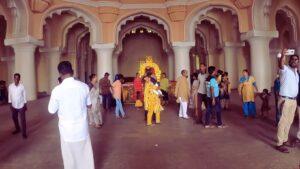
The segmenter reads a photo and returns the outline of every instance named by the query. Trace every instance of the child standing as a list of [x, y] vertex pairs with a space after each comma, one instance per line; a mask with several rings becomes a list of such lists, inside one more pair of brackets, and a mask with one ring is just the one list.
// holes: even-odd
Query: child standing
[[263, 92], [259, 95], [262, 100], [261, 113], [262, 118], [264, 118], [268, 116], [269, 114], [270, 107], [269, 104], [269, 100], [270, 94], [268, 90], [269, 89], [263, 89]]
[[228, 78], [228, 73], [226, 72], [222, 75], [222, 79], [221, 82], [219, 86], [220, 86], [220, 94], [221, 104], [223, 109], [227, 110], [229, 109], [230, 97], [231, 89], [231, 85]]

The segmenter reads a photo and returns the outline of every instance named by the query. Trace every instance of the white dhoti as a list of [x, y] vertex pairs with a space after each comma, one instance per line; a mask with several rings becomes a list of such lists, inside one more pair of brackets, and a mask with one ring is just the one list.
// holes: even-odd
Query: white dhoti
[[64, 141], [61, 137], [61, 147], [62, 155], [63, 159], [64, 169], [94, 169], [94, 161], [93, 154], [90, 137], [88, 136], [86, 140], [81, 141], [77, 142], [68, 142]]
[[187, 111], [188, 106], [188, 102], [183, 101], [182, 98], [179, 97], [180, 105], [179, 113], [179, 117], [188, 118]]

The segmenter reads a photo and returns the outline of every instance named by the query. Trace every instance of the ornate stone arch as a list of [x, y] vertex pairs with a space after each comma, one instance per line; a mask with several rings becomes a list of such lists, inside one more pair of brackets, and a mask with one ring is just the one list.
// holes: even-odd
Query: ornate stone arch
[[[196, 22], [197, 24], [195, 25], [201, 24], [202, 21], [207, 21], [211, 24], [215, 26], [218, 32], [219, 39], [219, 43], [221, 46], [223, 42], [222, 31], [221, 26], [219, 22], [213, 18], [206, 16], [201, 18]], [[197, 27], [196, 25], [196, 29], [197, 31]]]
[[6, 11], [4, 7], [0, 5], [0, 15], [3, 16], [3, 17], [6, 22], [6, 33], [5, 37], [10, 37], [12, 34], [13, 28], [12, 21], [13, 21], [10, 14], [8, 12], [10, 11]]
[[46, 23], [46, 18], [51, 18], [54, 14], [61, 15], [63, 11], [64, 12], [67, 12], [72, 14], [78, 18], [82, 18], [82, 22], [83, 22], [88, 25], [89, 29], [90, 27], [91, 37], [91, 44], [97, 43], [101, 43], [102, 39], [101, 34], [101, 23], [99, 19], [91, 14], [81, 9], [79, 9], [72, 7], [58, 7], [53, 9], [48, 10], [44, 16], [42, 17], [43, 25]]
[[76, 46], [80, 46], [79, 45], [81, 41], [86, 35], [90, 33], [88, 30], [85, 30], [81, 32], [76, 38]]
[[292, 10], [292, 9], [287, 6], [283, 6], [279, 8], [278, 8], [275, 15], [275, 17], [277, 13], [281, 11], [282, 12], [289, 18], [291, 26], [292, 26], [293, 41], [296, 42], [298, 42], [298, 26], [297, 17], [293, 11]]
[[[196, 29], [199, 22], [208, 12], [214, 9], [219, 9], [223, 11], [224, 12], [230, 11], [232, 15], [236, 15], [239, 17], [237, 13], [235, 8], [233, 7], [228, 6], [224, 5], [209, 5], [211, 6], [206, 6], [201, 8], [197, 8], [192, 11], [187, 17], [186, 21], [185, 22], [185, 35], [187, 40], [190, 41], [195, 41], [194, 32], [195, 34], [195, 29]], [[210, 21], [215, 25], [215, 21], [211, 20]]]
[[[165, 52], [169, 52], [170, 51], [169, 47], [169, 43], [165, 34], [163, 30], [163, 32], [160, 30], [156, 28], [152, 25], [150, 24], [138, 23], [130, 26], [123, 32], [120, 32], [122, 33], [118, 35], [120, 36], [119, 38], [120, 40], [126, 38], [124, 37], [132, 31], [130, 30], [134, 30], [139, 28], [143, 28], [147, 30], [147, 29], [151, 29], [152, 33], [154, 33], [158, 35], [162, 40], [163, 49]], [[115, 52], [116, 54], [120, 53], [123, 49], [123, 43], [119, 43]]]
[[[147, 17], [151, 20], [153, 20], [157, 22], [159, 24], [163, 25], [164, 28], [167, 33], [167, 39], [169, 43], [171, 41], [170, 36], [170, 30], [171, 30], [169, 25], [167, 21], [166, 20], [159, 17], [155, 15], [148, 12], [135, 12], [135, 13], [128, 15], [122, 18], [117, 22], [116, 29], [116, 33], [117, 33], [122, 29], [120, 28], [128, 22], [128, 21], [132, 21], [136, 18], [134, 17], [142, 16]], [[118, 43], [118, 36], [115, 36], [116, 42], [117, 45]]]
[[69, 23], [63, 28], [62, 35], [63, 39], [62, 37], [62, 48], [64, 49], [66, 47], [67, 39], [67, 34], [71, 28], [75, 25], [79, 23], [83, 24], [86, 27], [90, 29], [88, 30], [91, 30], [90, 25], [83, 21], [77, 18], [77, 19], [74, 20]]
[[204, 33], [201, 31], [197, 29], [196, 29], [195, 33], [199, 35], [203, 40], [205, 50], [206, 48], [207, 50], [208, 45], [207, 47], [207, 39]]

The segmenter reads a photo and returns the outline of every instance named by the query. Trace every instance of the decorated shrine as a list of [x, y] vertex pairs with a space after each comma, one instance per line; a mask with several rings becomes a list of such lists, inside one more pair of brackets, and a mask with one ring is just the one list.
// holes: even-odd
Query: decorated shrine
[[[152, 56], [146, 56], [144, 61], [140, 61], [139, 65], [139, 69], [138, 72], [141, 78], [143, 78], [144, 77], [146, 72], [151, 72], [152, 75], [154, 75], [158, 82], [160, 81], [162, 72], [158, 64], [154, 62]], [[122, 94], [123, 100], [125, 104], [134, 104], [136, 96], [135, 95], [133, 81], [129, 81], [131, 82], [127, 82], [122, 85]], [[170, 81], [170, 85], [171, 85], [169, 92], [172, 95], [173, 92], [174, 94], [175, 82], [176, 81]]]

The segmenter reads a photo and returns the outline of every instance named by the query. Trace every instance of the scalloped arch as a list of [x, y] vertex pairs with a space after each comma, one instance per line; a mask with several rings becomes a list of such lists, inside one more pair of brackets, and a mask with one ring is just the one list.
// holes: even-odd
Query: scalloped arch
[[[132, 14], [121, 19], [118, 23], [116, 27], [116, 33], [118, 34], [120, 32], [122, 25], [127, 25], [125, 24], [129, 21], [134, 21], [135, 18], [139, 16], [143, 16], [149, 18], [150, 20], [154, 20], [159, 24], [163, 25], [165, 32], [166, 30], [168, 42], [170, 42], [170, 27], [168, 23], [166, 21], [159, 17], [145, 12], [137, 12], [133, 14]], [[118, 44], [118, 36], [115, 37], [116, 41], [116, 44]]]
[[11, 36], [13, 28], [13, 25], [12, 20], [13, 20], [7, 13], [3, 7], [3, 6], [0, 5], [0, 15], [3, 16], [3, 17], [6, 22], [6, 33], [5, 37], [7, 38], [7, 37]]
[[91, 44], [97, 43], [101, 43], [101, 38], [102, 40], [101, 33], [101, 23], [97, 18], [85, 11], [72, 7], [57, 7], [59, 8], [52, 9], [49, 11], [42, 17], [43, 25], [45, 25], [47, 17], [48, 18], [52, 18], [54, 14], [61, 15], [63, 11], [64, 12], [68, 12], [77, 17], [78, 18], [82, 18], [85, 23], [91, 26], [89, 26], [89, 27], [91, 34]]
[[276, 11], [276, 14], [281, 11], [290, 19], [290, 22], [292, 26], [293, 30], [292, 29], [293, 37], [294, 42], [298, 42], [298, 33], [297, 29], [298, 31], [297, 20], [296, 15], [294, 13], [288, 6], [284, 6], [280, 8]]
[[85, 27], [89, 28], [89, 30], [91, 29], [89, 24], [80, 20], [81, 19], [76, 19], [66, 25], [63, 29], [62, 34], [62, 38], [63, 36], [62, 41], [62, 48], [64, 49], [66, 46], [67, 38], [67, 34], [71, 28], [75, 25], [79, 23], [83, 24]]
[[229, 6], [223, 5], [209, 5], [211, 6], [206, 6], [201, 8], [197, 8], [186, 17], [189, 19], [186, 19], [185, 26], [185, 35], [187, 40], [190, 41], [195, 41], [194, 33], [197, 26], [198, 21], [210, 11], [214, 9], [220, 9], [224, 12], [230, 11], [232, 15], [234, 15], [238, 16], [235, 8]]
[[197, 19], [196, 29], [197, 31], [197, 25], [204, 21], [208, 21], [210, 24], [214, 25], [218, 32], [220, 46], [223, 42], [223, 40], [221, 26], [218, 22], [218, 21], [210, 17], [207, 16], [202, 18], [198, 20]]
[[203, 39], [204, 47], [206, 50], [207, 48], [207, 39], [205, 35], [202, 31], [198, 30], [196, 30], [196, 35], [197, 33], [200, 37], [201, 38]]

